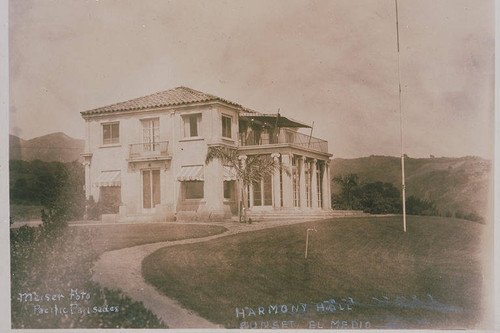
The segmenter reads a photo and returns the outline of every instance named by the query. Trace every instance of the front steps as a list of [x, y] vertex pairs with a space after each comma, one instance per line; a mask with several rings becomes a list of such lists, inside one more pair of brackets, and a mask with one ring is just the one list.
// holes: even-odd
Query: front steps
[[[368, 216], [369, 214], [354, 210], [310, 210], [289, 209], [285, 210], [273, 209], [268, 210], [247, 210], [247, 218], [251, 218], [255, 222], [261, 221], [298, 220], [304, 220], [325, 219], [339, 217], [349, 217]], [[164, 222], [182, 221], [201, 222], [207, 222], [211, 219], [204, 216], [199, 216], [194, 212], [182, 212], [157, 215], [142, 214], [122, 216], [118, 214], [103, 214], [101, 221], [104, 223], [111, 223]], [[232, 216], [231, 220], [238, 221], [238, 216]], [[221, 218], [216, 221], [228, 220]]]
[[314, 219], [324, 219], [337, 217], [362, 216], [366, 216], [370, 215], [361, 211], [353, 210], [300, 210], [275, 210], [247, 211], [247, 217], [252, 219], [252, 221], [256, 221], [283, 220]]

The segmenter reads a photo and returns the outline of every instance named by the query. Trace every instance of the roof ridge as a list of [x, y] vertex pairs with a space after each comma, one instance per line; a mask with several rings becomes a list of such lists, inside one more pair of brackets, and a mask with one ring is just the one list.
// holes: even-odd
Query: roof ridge
[[162, 90], [164, 91], [159, 91], [154, 93], [141, 96], [133, 98], [123, 101], [114, 103], [100, 107], [94, 108], [87, 111], [82, 111], [85, 112], [93, 111], [105, 108], [108, 108], [122, 104], [134, 101], [140, 99], [157, 95], [176, 89], [177, 88], [171, 88], [173, 89]]
[[209, 96], [212, 98], [216, 99], [225, 100], [225, 99], [212, 94], [200, 91], [189, 87], [184, 86], [180, 86], [173, 89], [181, 89], [188, 90], [188, 91], [200, 94], [207, 96]]
[[161, 107], [165, 106], [186, 104], [198, 102], [219, 101], [237, 106], [243, 108], [241, 104], [207, 93], [185, 86], [179, 86], [177, 87], [149, 94], [119, 102], [81, 112], [84, 115], [121, 111], [136, 110], [151, 107]]

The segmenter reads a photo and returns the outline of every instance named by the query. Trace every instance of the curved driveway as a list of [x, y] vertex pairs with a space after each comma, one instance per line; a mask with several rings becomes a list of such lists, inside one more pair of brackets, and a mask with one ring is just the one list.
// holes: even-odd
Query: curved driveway
[[[209, 224], [227, 227], [227, 231], [220, 234], [199, 238], [163, 242], [143, 245], [107, 252], [101, 255], [94, 267], [93, 280], [109, 289], [120, 289], [134, 300], [143, 302], [144, 306], [153, 312], [171, 328], [223, 328], [182, 307], [179, 303], [161, 294], [152, 286], [145, 281], [142, 275], [142, 262], [144, 258], [160, 248], [170, 246], [208, 241], [217, 238], [238, 233], [286, 225], [307, 222], [303, 220], [272, 221], [258, 222], [251, 224], [241, 224], [236, 222], [218, 223]], [[176, 224], [191, 224], [178, 222]]]

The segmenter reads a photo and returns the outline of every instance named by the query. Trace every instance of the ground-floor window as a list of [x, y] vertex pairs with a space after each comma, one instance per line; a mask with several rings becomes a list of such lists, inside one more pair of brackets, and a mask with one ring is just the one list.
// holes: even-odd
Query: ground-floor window
[[234, 194], [235, 182], [234, 180], [230, 181], [225, 181], [223, 182], [224, 190], [224, 198], [226, 199], [230, 199], [234, 198]]
[[102, 211], [100, 212], [107, 214], [114, 214], [118, 213], [121, 202], [121, 186], [104, 186], [99, 188], [100, 191], [99, 196], [99, 201]]
[[311, 207], [312, 205], [312, 187], [311, 189], [312, 181], [311, 183], [312, 177], [311, 162], [309, 161], [304, 161], [304, 170], [305, 182], [306, 202], [306, 207]]
[[280, 190], [279, 188], [280, 194], [280, 201], [279, 206], [282, 207], [283, 207], [283, 168], [281, 167], [282, 163], [282, 156], [281, 154], [279, 158], [280, 160], [280, 165], [279, 174], [280, 180], [279, 178]]
[[272, 206], [272, 175], [265, 176], [260, 182], [255, 182], [253, 185], [253, 206]]
[[300, 205], [300, 174], [299, 176], [300, 169], [298, 157], [294, 156], [293, 155], [292, 162], [292, 171], [293, 191], [294, 207], [299, 207]]
[[160, 170], [142, 170], [142, 186], [143, 208], [147, 209], [152, 208], [161, 203], [161, 195], [160, 174]]
[[184, 200], [185, 199], [202, 199], [204, 196], [204, 182], [202, 181], [183, 181], [181, 186]]

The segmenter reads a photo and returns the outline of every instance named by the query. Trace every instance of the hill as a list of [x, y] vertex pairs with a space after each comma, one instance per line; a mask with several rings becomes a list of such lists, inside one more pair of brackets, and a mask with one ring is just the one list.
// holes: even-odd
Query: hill
[[57, 132], [27, 140], [24, 140], [14, 135], [10, 135], [9, 140], [9, 159], [14, 160], [22, 160], [26, 161], [37, 160], [48, 162], [56, 161], [61, 162], [71, 162], [79, 159], [82, 152], [83, 154], [85, 141], [80, 139], [73, 138], [61, 132]]
[[[492, 162], [481, 157], [469, 157], [451, 158], [446, 157], [436, 158], [405, 158], [406, 191], [407, 197], [412, 195], [421, 199], [431, 200], [435, 201], [436, 206], [441, 213], [454, 212], [475, 213], [486, 218], [487, 214], [488, 200], [491, 196], [490, 187], [492, 183]], [[398, 188], [401, 189], [401, 161], [399, 157], [385, 156], [372, 156], [353, 159], [334, 159], [331, 164], [331, 177], [353, 173], [358, 175], [360, 182], [367, 183], [379, 181], [391, 183]], [[332, 192], [339, 191], [333, 184]]]

